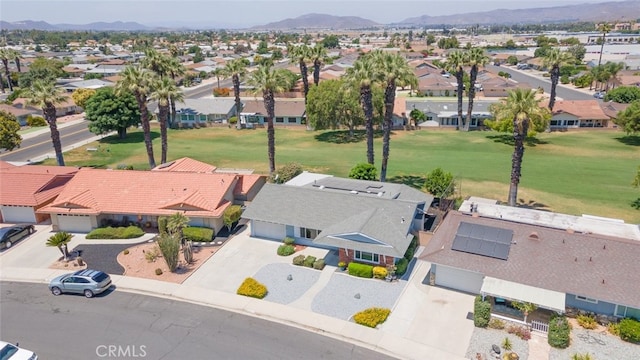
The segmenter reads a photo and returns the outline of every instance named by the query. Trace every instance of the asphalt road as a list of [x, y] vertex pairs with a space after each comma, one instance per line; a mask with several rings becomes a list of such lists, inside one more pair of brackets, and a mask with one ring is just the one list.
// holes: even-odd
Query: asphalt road
[[[7, 152], [3, 150], [0, 154], [0, 160], [21, 162], [36, 158], [45, 154], [54, 152], [53, 145], [51, 139], [50, 132], [47, 132], [28, 139], [23, 140], [20, 148]], [[85, 141], [95, 136], [95, 134], [89, 132], [86, 121], [80, 123], [60, 128], [59, 129], [63, 149], [68, 146]]]
[[[234, 313], [197, 305], [118, 291], [109, 292], [90, 299], [74, 295], [52, 296], [44, 284], [4, 283], [1, 284], [0, 329], [2, 340], [13, 343], [19, 342], [20, 346], [36, 352], [41, 359], [85, 360], [90, 359], [161, 359], [165, 360], [200, 359], [357, 359], [367, 360], [391, 358], [373, 351], [304, 330]], [[109, 356], [110, 348], [115, 352]]]

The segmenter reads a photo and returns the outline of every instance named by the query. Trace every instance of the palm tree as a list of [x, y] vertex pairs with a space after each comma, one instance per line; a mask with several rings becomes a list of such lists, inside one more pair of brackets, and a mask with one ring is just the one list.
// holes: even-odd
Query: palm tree
[[234, 92], [237, 122], [236, 125], [237, 129], [241, 129], [241, 125], [240, 116], [242, 109], [242, 104], [240, 98], [240, 83], [242, 78], [246, 75], [247, 71], [247, 65], [244, 59], [235, 59], [226, 63], [224, 71], [227, 76], [232, 78]]
[[67, 245], [72, 239], [73, 235], [66, 232], [59, 232], [49, 237], [46, 243], [46, 246], [53, 247], [57, 247], [63, 255], [65, 260], [69, 257]]
[[309, 61], [310, 51], [309, 47], [307, 45], [303, 45], [299, 46], [290, 46], [288, 50], [290, 61], [298, 63], [303, 84], [305, 103], [306, 104], [309, 87], [308, 75], [307, 68], [307, 62]]
[[152, 71], [162, 78], [168, 75], [168, 68], [169, 58], [159, 53], [153, 48], [149, 48], [145, 50], [145, 56], [140, 63], [142, 67]]
[[261, 92], [263, 97], [264, 105], [267, 112], [268, 158], [269, 156], [269, 172], [272, 176], [275, 171], [275, 132], [274, 128], [275, 106], [275, 101], [274, 94], [285, 91], [288, 85], [288, 79], [281, 69], [274, 69], [269, 66], [261, 65], [251, 75], [248, 82], [253, 87], [256, 93]]
[[151, 90], [151, 86], [154, 76], [152, 72], [146, 69], [141, 68], [137, 66], [127, 66], [121, 73], [122, 78], [116, 84], [116, 94], [132, 93], [136, 99], [141, 115], [141, 123], [144, 135], [144, 141], [148, 157], [148, 161], [151, 169], [155, 168], [156, 165], [154, 155], [151, 135], [150, 122], [147, 104], [147, 98]]
[[611, 32], [612, 28], [610, 24], [606, 23], [605, 23], [598, 25], [598, 30], [602, 32], [603, 33], [602, 37], [601, 46], [601, 50], [599, 56], [598, 67], [599, 65], [600, 67], [602, 58], [604, 45], [606, 41], [606, 34], [610, 32]]
[[468, 63], [471, 67], [470, 72], [470, 82], [468, 92], [468, 109], [466, 117], [466, 121], [464, 125], [464, 131], [469, 131], [469, 129], [472, 117], [473, 106], [475, 95], [475, 83], [477, 76], [479, 68], [484, 66], [489, 62], [489, 58], [484, 55], [484, 50], [480, 48], [472, 48], [468, 53], [468, 58], [467, 56]]
[[57, 163], [60, 167], [65, 165], [64, 161], [60, 136], [57, 126], [56, 105], [65, 101], [64, 90], [60, 88], [56, 88], [52, 82], [46, 82], [42, 80], [35, 80], [32, 84], [26, 96], [30, 105], [36, 106], [42, 109], [44, 117], [48, 124], [50, 129], [51, 137], [56, 156]]
[[319, 79], [320, 69], [322, 65], [327, 59], [327, 51], [325, 47], [321, 44], [317, 44], [314, 47], [309, 49], [309, 58], [312, 60], [314, 69], [313, 73], [314, 83], [317, 86], [319, 83]]
[[[180, 62], [177, 57], [170, 57], [168, 61], [166, 69], [168, 75], [176, 82], [176, 77], [185, 75], [186, 69]], [[171, 98], [170, 99], [171, 116], [170, 123], [171, 127], [175, 122], [176, 116], [175, 99]]]
[[22, 57], [19, 51], [17, 51], [12, 49], [11, 48], [9, 53], [11, 57], [11, 59], [15, 62], [18, 74], [19, 73], [21, 73], [21, 64], [20, 60]]
[[2, 48], [1, 50], [0, 48], [0, 62], [1, 60], [4, 67], [5, 73], [5, 74], [10, 92], [13, 92], [13, 88], [9, 67], [9, 60], [11, 60], [13, 55], [10, 53], [10, 49], [6, 49]]
[[167, 150], [168, 146], [167, 137], [167, 120], [169, 113], [170, 99], [180, 101], [185, 100], [182, 91], [178, 88], [172, 79], [166, 77], [164, 78], [156, 78], [151, 87], [152, 89], [150, 96], [151, 99], [158, 101], [158, 107], [159, 111], [158, 120], [160, 125], [161, 139], [161, 164], [166, 163], [167, 159]]
[[536, 99], [536, 90], [515, 89], [514, 91], [510, 91], [506, 100], [496, 104], [491, 108], [496, 121], [512, 121], [514, 144], [514, 151], [512, 157], [511, 179], [508, 200], [509, 206], [515, 206], [517, 202], [517, 197], [518, 187], [521, 176], [521, 170], [524, 152], [524, 141], [529, 132], [530, 123], [533, 122], [536, 129], [544, 129], [550, 113], [548, 109], [539, 106], [540, 99]]
[[365, 55], [354, 62], [353, 67], [347, 69], [346, 75], [348, 80], [360, 89], [360, 103], [364, 111], [367, 142], [367, 162], [372, 165], [374, 164], [374, 145], [373, 112], [372, 85], [374, 85], [377, 75], [376, 69], [371, 57]]
[[386, 182], [387, 167], [390, 149], [390, 138], [397, 85], [405, 86], [410, 85], [414, 88], [417, 84], [417, 78], [407, 63], [404, 57], [398, 54], [384, 53], [380, 51], [376, 51], [373, 55], [376, 66], [379, 70], [380, 82], [385, 84], [385, 92], [384, 96], [385, 100], [385, 108], [383, 130], [383, 150], [380, 177], [381, 182]]
[[225, 69], [222, 67], [218, 67], [220, 68], [216, 68], [212, 71], [211, 72], [212, 75], [216, 77], [217, 81], [217, 87], [219, 90], [220, 86], [220, 81], [221, 77], [223, 80], [225, 77]]
[[460, 50], [456, 50], [449, 54], [447, 60], [446, 64], [446, 68], [455, 75], [457, 83], [458, 116], [457, 130], [461, 125], [464, 126], [463, 111], [462, 107], [463, 107], [464, 78], [464, 67], [467, 62], [466, 57], [467, 56], [466, 52]]
[[550, 97], [548, 107], [552, 112], [556, 99], [556, 90], [560, 77], [560, 66], [575, 64], [575, 59], [571, 53], [562, 51], [558, 48], [553, 48], [547, 51], [543, 59], [543, 65], [548, 69], [550, 69], [551, 87]]
[[612, 86], [614, 89], [617, 82], [618, 84], [619, 80], [617, 77], [618, 73], [625, 68], [625, 64], [622, 62], [607, 62], [604, 66], [605, 71], [609, 74], [609, 78], [607, 80], [606, 90], [608, 91], [609, 89], [609, 80], [612, 80], [613, 85]]

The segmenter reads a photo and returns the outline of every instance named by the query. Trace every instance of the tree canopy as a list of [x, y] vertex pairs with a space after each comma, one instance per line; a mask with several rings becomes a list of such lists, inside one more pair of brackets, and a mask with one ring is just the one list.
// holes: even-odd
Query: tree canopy
[[84, 108], [88, 99], [92, 97], [96, 92], [96, 90], [92, 89], [81, 88], [74, 91], [71, 96], [77, 106]]
[[621, 86], [616, 88], [609, 91], [605, 96], [604, 101], [613, 101], [619, 103], [630, 103], [637, 100], [640, 100], [640, 88], [635, 86]]
[[449, 172], [445, 172], [442, 168], [438, 167], [430, 172], [427, 176], [425, 182], [424, 187], [428, 192], [437, 197], [446, 198], [452, 195], [455, 189], [452, 184], [453, 180], [453, 174]]
[[19, 147], [21, 143], [22, 139], [18, 132], [20, 130], [20, 126], [15, 116], [7, 112], [0, 110], [0, 148], [3, 148], [9, 151]]
[[367, 163], [360, 163], [353, 167], [350, 171], [348, 176], [349, 178], [374, 181], [377, 180], [377, 169], [374, 165]]
[[618, 113], [617, 118], [613, 120], [617, 125], [621, 127], [628, 134], [637, 134], [640, 130], [640, 100], [636, 100], [629, 105], [626, 109]]
[[126, 137], [127, 127], [136, 126], [140, 123], [140, 112], [134, 96], [129, 93], [116, 94], [112, 87], [100, 88], [86, 103], [85, 112], [85, 117], [89, 122], [89, 129], [92, 133], [99, 134], [104, 134], [113, 131], [117, 131], [120, 138], [122, 139]]
[[56, 78], [63, 76], [65, 72], [61, 69], [65, 66], [62, 61], [54, 59], [49, 59], [42, 57], [37, 57], [29, 67], [29, 70], [25, 73], [21, 74], [19, 78], [19, 86], [22, 88], [29, 88], [35, 79], [42, 80], [46, 83], [55, 83]]

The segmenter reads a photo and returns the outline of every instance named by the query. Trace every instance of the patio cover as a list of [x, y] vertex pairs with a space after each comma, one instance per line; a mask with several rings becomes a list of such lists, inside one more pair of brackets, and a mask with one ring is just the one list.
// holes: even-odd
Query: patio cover
[[565, 293], [549, 290], [499, 279], [486, 276], [481, 289], [481, 293], [488, 295], [533, 303], [541, 307], [556, 311], [563, 313], [565, 312]]

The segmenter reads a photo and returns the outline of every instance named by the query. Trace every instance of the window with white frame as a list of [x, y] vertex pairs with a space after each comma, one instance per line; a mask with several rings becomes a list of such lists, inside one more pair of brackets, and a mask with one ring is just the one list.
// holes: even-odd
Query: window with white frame
[[377, 254], [355, 250], [354, 259], [362, 261], [375, 263], [379, 263], [379, 255]]
[[320, 232], [320, 230], [314, 229], [305, 228], [301, 227], [300, 230], [300, 236], [301, 238], [314, 239], [317, 237]]
[[583, 296], [576, 295], [575, 298], [580, 301], [592, 303], [597, 304], [598, 302], [598, 300], [590, 298]]

